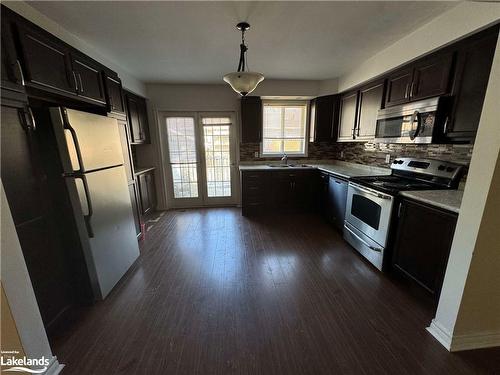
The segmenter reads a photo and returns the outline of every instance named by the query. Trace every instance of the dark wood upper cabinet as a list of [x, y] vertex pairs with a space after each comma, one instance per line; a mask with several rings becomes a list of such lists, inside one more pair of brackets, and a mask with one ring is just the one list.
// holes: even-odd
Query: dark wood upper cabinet
[[112, 77], [106, 74], [105, 84], [107, 97], [108, 107], [109, 111], [121, 114], [125, 114], [125, 108], [123, 99], [122, 88], [121, 80], [117, 77]]
[[71, 53], [70, 48], [49, 34], [26, 23], [17, 23], [17, 28], [22, 55], [22, 63], [26, 85], [58, 93], [76, 94], [77, 82], [77, 77], [72, 74]]
[[385, 105], [388, 106], [396, 105], [408, 102], [409, 98], [410, 87], [412, 82], [413, 72], [413, 68], [409, 67], [404, 68], [388, 75], [387, 80], [387, 87]]
[[149, 129], [147, 115], [147, 107], [145, 99], [130, 92], [126, 92], [126, 104], [127, 108], [128, 116], [129, 127], [131, 132], [131, 143], [149, 143]]
[[331, 95], [314, 98], [311, 102], [310, 123], [310, 140], [314, 142], [321, 142], [335, 140], [337, 136], [339, 98], [338, 95]]
[[357, 123], [358, 91], [353, 91], [345, 94], [340, 97], [339, 122], [338, 141], [354, 141], [355, 137], [355, 131]]
[[425, 205], [411, 200], [404, 199], [400, 204], [399, 213], [399, 218], [396, 237], [393, 253], [392, 264], [395, 271], [417, 282], [437, 298], [441, 289], [442, 284], [457, 220], [456, 214]]
[[262, 138], [263, 114], [262, 101], [259, 97], [251, 96], [241, 97], [241, 143], [260, 143]]
[[100, 103], [106, 103], [106, 99], [103, 78], [102, 67], [94, 61], [84, 55], [76, 53], [71, 53], [72, 61], [73, 73], [75, 77], [77, 90], [78, 95]]
[[384, 97], [384, 87], [385, 89], [384, 81], [378, 81], [380, 82], [375, 82], [363, 87], [359, 90], [358, 111], [357, 122], [355, 134], [356, 140], [369, 140], [375, 138], [376, 122], [378, 111], [382, 108]]
[[14, 37], [12, 31], [13, 24], [10, 16], [11, 12], [3, 10], [6, 8], [2, 8], [1, 37], [1, 86], [8, 89], [22, 92], [24, 91], [23, 82], [23, 75], [15, 46]]
[[412, 83], [409, 92], [409, 100], [418, 100], [430, 97], [442, 95], [449, 92], [450, 74], [452, 63], [452, 53], [436, 56], [416, 63], [414, 66]]
[[452, 113], [447, 125], [443, 130], [445, 137], [451, 140], [470, 140], [474, 138], [478, 127], [489, 77], [498, 37], [498, 25], [470, 38], [463, 43], [461, 45], [457, 52], [457, 62], [453, 81], [454, 81], [452, 92], [454, 100]]

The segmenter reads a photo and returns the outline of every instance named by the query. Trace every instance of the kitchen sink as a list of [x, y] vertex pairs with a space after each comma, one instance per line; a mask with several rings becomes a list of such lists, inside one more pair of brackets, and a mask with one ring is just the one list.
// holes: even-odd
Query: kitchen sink
[[311, 168], [311, 166], [310, 165], [302, 164], [270, 164], [267, 166], [274, 168]]

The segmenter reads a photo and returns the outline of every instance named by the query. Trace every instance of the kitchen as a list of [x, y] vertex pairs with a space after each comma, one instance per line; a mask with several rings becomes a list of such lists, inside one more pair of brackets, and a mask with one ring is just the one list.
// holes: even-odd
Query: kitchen
[[[25, 352], [52, 354], [54, 370], [64, 363], [63, 373], [139, 373], [143, 363], [157, 374], [177, 364], [178, 372], [303, 373], [311, 366], [315, 373], [373, 371], [386, 374], [392, 368], [409, 374], [421, 357], [388, 360], [388, 356], [408, 356], [406, 339], [433, 352], [434, 359], [420, 365], [420, 372], [438, 373], [434, 366], [442, 360], [443, 372], [494, 373], [497, 363], [497, 347], [496, 318], [486, 311], [496, 311], [495, 255], [495, 187], [498, 131], [494, 126], [498, 63], [498, 4], [436, 3], [434, 13], [417, 3], [297, 4], [281, 17], [339, 11], [338, 21], [355, 11], [358, 28], [363, 16], [377, 11], [394, 21], [385, 29], [385, 43], [366, 47], [364, 62], [355, 66], [345, 60], [343, 73], [334, 74], [335, 64], [312, 79], [308, 72], [328, 64], [305, 64], [302, 77], [285, 73], [291, 62], [265, 67], [263, 34], [259, 21], [226, 25], [212, 37], [228, 41], [227, 56], [233, 63], [241, 37], [239, 71], [225, 75], [225, 84], [208, 61], [182, 62], [183, 47], [168, 45], [180, 54], [174, 69], [163, 78], [162, 60], [145, 64], [139, 54], [129, 57], [128, 70], [90, 48], [92, 44], [119, 54], [107, 39], [95, 40], [97, 29], [107, 27], [99, 15], [113, 10], [112, 2], [96, 6], [34, 2], [2, 4], [2, 182], [24, 260], [24, 272], [43, 325], [37, 340], [25, 335], [17, 304], [16, 288], [2, 268], [2, 281]], [[155, 27], [182, 28], [173, 18], [197, 20], [197, 4], [172, 3], [147, 4], [151, 34]], [[122, 341], [125, 354], [134, 352], [134, 342], [141, 342], [144, 363], [127, 360], [117, 351]], [[134, 14], [136, 25], [146, 21], [137, 14], [139, 4], [131, 3], [115, 16], [123, 21]], [[371, 345], [385, 347], [367, 358], [356, 366], [351, 358]], [[203, 8], [214, 18], [232, 8], [221, 2]], [[71, 16], [82, 12], [95, 17], [96, 31]], [[415, 12], [413, 27], [397, 19], [407, 5]], [[90, 349], [97, 339], [110, 349], [103, 359]], [[201, 37], [192, 41], [191, 54], [206, 54]], [[158, 26], [161, 12], [168, 12], [172, 25]], [[143, 49], [152, 48], [160, 36], [149, 34]], [[393, 328], [371, 313], [393, 317]], [[241, 3], [237, 9], [249, 12], [258, 3]], [[475, 16], [468, 26], [457, 27], [471, 11]], [[170, 346], [170, 352], [155, 352], [151, 345]], [[246, 74], [253, 79], [253, 88], [238, 80]], [[247, 58], [266, 77], [248, 70]], [[83, 364], [72, 347], [91, 359]], [[281, 11], [261, 4], [260, 13]], [[168, 359], [164, 368], [155, 363], [163, 357]], [[255, 362], [244, 360], [243, 352], [255, 357]], [[387, 332], [370, 336], [369, 331], [381, 329]], [[334, 355], [344, 344], [351, 350]], [[290, 343], [288, 350], [279, 345], [282, 339]], [[8, 261], [2, 241], [2, 263]], [[190, 364], [188, 347], [197, 360]], [[322, 57], [329, 52], [312, 47]], [[218, 354], [202, 346], [211, 343]], [[301, 345], [307, 346], [303, 357], [298, 352]], [[312, 338], [324, 343], [320, 351]]]

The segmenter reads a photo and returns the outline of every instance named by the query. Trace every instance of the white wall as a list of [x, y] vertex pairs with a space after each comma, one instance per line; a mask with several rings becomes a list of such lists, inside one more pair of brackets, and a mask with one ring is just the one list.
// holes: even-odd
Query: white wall
[[343, 91], [384, 73], [439, 48], [500, 20], [500, 3], [463, 2], [442, 14], [423, 26], [372, 57], [359, 64], [348, 73], [340, 77], [338, 83], [338, 90]]
[[500, 112], [499, 102], [500, 94], [500, 38], [497, 45], [469, 171], [449, 259], [438, 308], [429, 330], [444, 346], [451, 350], [457, 350], [494, 345], [500, 345], [500, 221], [499, 201], [498, 193], [500, 189], [498, 163], [500, 148], [500, 128], [499, 124]]
[[58, 374], [62, 367], [52, 353], [41, 317], [21, 248], [1, 180], [0, 181], [1, 240], [0, 249], [1, 253], [1, 279], [23, 347], [27, 357], [32, 358], [39, 358], [43, 356], [51, 361], [47, 374]]
[[72, 46], [88, 55], [114, 71], [118, 74], [122, 81], [123, 86], [132, 91], [144, 96], [146, 92], [144, 84], [133, 76], [127, 71], [123, 69], [120, 65], [106, 57], [103, 53], [87, 43], [83, 40], [61, 27], [61, 26], [32, 7], [28, 3], [21, 1], [2, 1], [2, 4], [6, 6], [35, 24], [39, 26]]

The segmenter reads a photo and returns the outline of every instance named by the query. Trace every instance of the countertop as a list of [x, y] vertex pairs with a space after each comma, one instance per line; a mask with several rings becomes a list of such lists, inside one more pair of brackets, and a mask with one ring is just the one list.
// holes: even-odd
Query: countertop
[[[302, 161], [295, 163], [299, 165], [307, 165], [307, 167], [270, 167], [269, 164], [279, 165], [279, 163], [274, 162], [264, 163], [266, 162], [256, 163], [240, 164], [239, 168], [241, 171], [246, 170], [272, 171], [275, 170], [298, 170], [317, 169], [348, 179], [352, 177], [380, 175], [389, 175], [392, 171], [387, 168], [374, 167], [365, 165], [341, 161]], [[294, 165], [294, 163], [289, 163], [289, 165]]]
[[156, 169], [156, 167], [136, 167], [134, 170], [134, 175], [139, 175], [150, 171]]
[[398, 193], [402, 196], [405, 197], [447, 210], [458, 214], [460, 207], [463, 195], [463, 190], [424, 190], [422, 191], [405, 191]]

